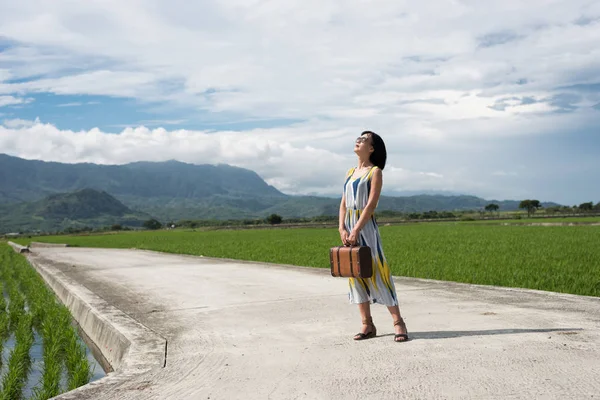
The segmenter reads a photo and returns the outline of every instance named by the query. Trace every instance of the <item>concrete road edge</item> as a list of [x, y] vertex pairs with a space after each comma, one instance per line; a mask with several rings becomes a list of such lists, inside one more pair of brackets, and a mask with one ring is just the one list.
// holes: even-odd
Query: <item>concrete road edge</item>
[[20, 253], [26, 253], [30, 252], [30, 250], [28, 246], [23, 246], [18, 244], [11, 241], [8, 241], [7, 244], [12, 247], [15, 252]]
[[70, 311], [74, 318], [91, 341], [95, 344], [114, 371], [109, 373], [103, 378], [55, 397], [57, 399], [84, 399], [95, 398], [98, 393], [103, 393], [112, 389], [122, 382], [152, 369], [165, 367], [166, 361], [167, 340], [118, 309], [111, 305], [79, 283], [68, 277], [46, 260], [29, 252], [26, 256], [30, 264], [34, 267], [57, 296]]

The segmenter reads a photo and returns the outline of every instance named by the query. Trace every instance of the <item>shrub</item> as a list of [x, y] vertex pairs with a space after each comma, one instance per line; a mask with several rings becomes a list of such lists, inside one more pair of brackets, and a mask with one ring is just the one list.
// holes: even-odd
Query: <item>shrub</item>
[[150, 230], [157, 230], [161, 228], [162, 228], [162, 224], [157, 220], [155, 219], [151, 219], [144, 222], [143, 227]]
[[282, 222], [282, 217], [276, 214], [272, 214], [266, 218], [267, 222], [272, 225], [279, 224]]

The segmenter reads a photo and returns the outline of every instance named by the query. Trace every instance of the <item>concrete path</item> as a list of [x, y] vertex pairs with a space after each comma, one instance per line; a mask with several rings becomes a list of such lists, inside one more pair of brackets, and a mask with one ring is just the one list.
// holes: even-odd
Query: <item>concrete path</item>
[[358, 309], [347, 302], [347, 280], [331, 277], [327, 270], [227, 261], [187, 256], [169, 255], [146, 251], [73, 248], [36, 248], [31, 257], [58, 267], [66, 274], [167, 340], [166, 365], [105, 390], [97, 399], [491, 399], [575, 399], [600, 398], [600, 299], [587, 297], [400, 278], [396, 282], [401, 307], [412, 341], [394, 344], [392, 320], [384, 306], [373, 305], [373, 316], [378, 329], [378, 338], [357, 342], [351, 339], [361, 326]]

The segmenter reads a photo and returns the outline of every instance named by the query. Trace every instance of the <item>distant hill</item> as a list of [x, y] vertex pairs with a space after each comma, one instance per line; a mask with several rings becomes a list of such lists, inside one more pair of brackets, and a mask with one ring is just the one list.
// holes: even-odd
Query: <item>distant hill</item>
[[101, 215], [115, 216], [119, 217], [131, 212], [131, 210], [106, 192], [101, 192], [91, 189], [84, 189], [73, 193], [59, 194], [50, 195], [42, 201], [36, 203], [38, 211], [37, 215], [46, 218], [58, 218], [81, 219], [95, 218]]
[[[459, 195], [455, 196], [441, 195], [418, 195], [403, 197], [393, 197], [381, 195], [377, 211], [387, 210], [407, 213], [433, 211], [462, 211], [483, 209], [488, 203], [497, 203], [502, 211], [517, 211], [520, 201], [504, 200], [505, 201], [487, 200], [475, 196]], [[339, 208], [340, 199], [306, 196], [308, 197], [291, 197], [266, 210], [267, 214], [274, 213], [284, 216], [304, 216], [327, 215], [337, 215]], [[556, 203], [547, 202], [541, 204], [545, 207], [556, 206]]]
[[[273, 213], [286, 217], [310, 217], [324, 215], [338, 215], [339, 198], [312, 196], [288, 196], [269, 185], [253, 171], [227, 165], [195, 165], [176, 161], [158, 162], [139, 162], [122, 165], [70, 164], [26, 160], [0, 153], [0, 205], [39, 201], [44, 198], [51, 203], [53, 193], [71, 193], [88, 188], [111, 195], [125, 207], [151, 215], [165, 222], [186, 219], [233, 219], [262, 218]], [[481, 209], [492, 201], [472, 196], [433, 193], [407, 196], [381, 196], [378, 211], [388, 210], [406, 212], [472, 210]], [[500, 205], [500, 210], [518, 210], [518, 201], [493, 201]], [[545, 207], [556, 203], [542, 203]], [[82, 209], [83, 217], [88, 212]]]
[[122, 165], [99, 165], [87, 163], [73, 164], [27, 160], [0, 154], [0, 202], [34, 201], [54, 193], [65, 193], [87, 188], [105, 191], [118, 198], [121, 197], [143, 201], [150, 198], [155, 199], [199, 199], [212, 197], [216, 195], [237, 198], [247, 195], [254, 197], [286, 197], [283, 193], [268, 184], [252, 171], [227, 165], [194, 165], [176, 161], [158, 162], [139, 162]]
[[50, 231], [63, 230], [69, 228], [110, 226], [114, 224], [119, 224], [123, 226], [138, 227], [142, 226], [143, 222], [151, 218], [149, 214], [133, 211], [107, 193], [89, 189], [84, 189], [73, 193], [53, 194], [39, 201], [14, 204], [0, 204], [0, 233], [27, 231]]
[[[475, 210], [482, 209], [488, 204], [493, 203], [498, 204], [501, 211], [511, 211], [518, 210], [520, 201], [510, 200], [487, 200], [479, 197], [466, 195], [416, 195], [404, 197], [392, 197], [382, 196], [379, 203], [378, 208], [382, 210], [390, 210], [406, 212], [445, 211]], [[558, 203], [548, 202], [542, 202], [543, 207], [558, 206]]]

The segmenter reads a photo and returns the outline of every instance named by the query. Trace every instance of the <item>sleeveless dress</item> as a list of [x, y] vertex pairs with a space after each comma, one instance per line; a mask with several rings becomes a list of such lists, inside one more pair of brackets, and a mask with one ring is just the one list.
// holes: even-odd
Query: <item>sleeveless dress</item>
[[[353, 304], [368, 302], [383, 304], [387, 306], [393, 306], [398, 304], [395, 287], [389, 266], [384, 255], [377, 223], [373, 215], [363, 227], [358, 238], [359, 244], [371, 248], [373, 260], [373, 276], [369, 278], [349, 278], [349, 301]], [[345, 226], [349, 234], [361, 216], [362, 211], [366, 206], [369, 198], [372, 176], [377, 167], [373, 167], [361, 177], [353, 179], [354, 167], [347, 172], [343, 195], [345, 196], [346, 207]]]

